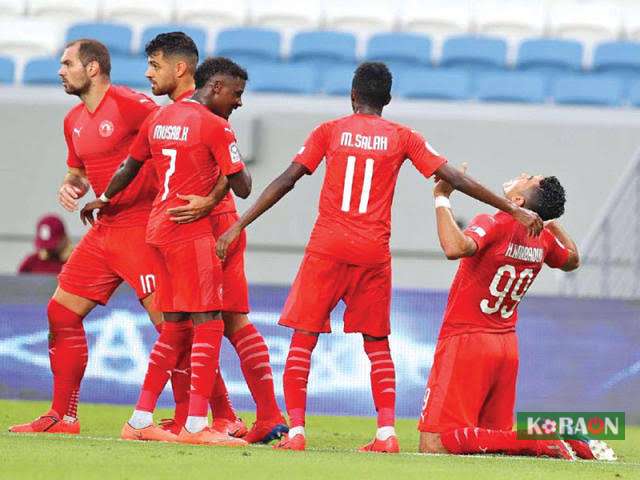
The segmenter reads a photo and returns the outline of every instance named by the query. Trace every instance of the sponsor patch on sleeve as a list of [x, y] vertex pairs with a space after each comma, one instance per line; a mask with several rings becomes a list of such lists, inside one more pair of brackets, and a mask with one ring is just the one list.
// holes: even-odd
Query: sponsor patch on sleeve
[[229, 145], [229, 151], [232, 163], [237, 163], [242, 161], [242, 158], [238, 147], [236, 142], [234, 142]]
[[470, 227], [470, 230], [474, 232], [480, 237], [484, 237], [486, 234], [486, 232], [482, 227], [478, 226], [474, 226]]

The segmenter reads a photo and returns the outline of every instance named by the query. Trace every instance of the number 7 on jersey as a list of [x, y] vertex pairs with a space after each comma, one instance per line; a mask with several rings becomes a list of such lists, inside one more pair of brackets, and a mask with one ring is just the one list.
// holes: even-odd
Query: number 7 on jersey
[[169, 168], [167, 170], [165, 174], [164, 185], [164, 190], [161, 199], [163, 201], [167, 199], [169, 192], [169, 185], [170, 177], [175, 173], [177, 153], [176, 149], [162, 149], [162, 154], [170, 158]]

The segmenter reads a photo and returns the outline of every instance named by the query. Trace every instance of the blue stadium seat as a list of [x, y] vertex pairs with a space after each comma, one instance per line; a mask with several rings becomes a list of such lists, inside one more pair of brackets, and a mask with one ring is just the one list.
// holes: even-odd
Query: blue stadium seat
[[432, 69], [414, 69], [407, 69], [399, 73], [395, 82], [395, 87], [394, 91], [400, 96], [412, 98], [425, 98], [449, 100], [463, 100], [471, 98], [471, 75], [467, 72], [460, 70]]
[[292, 41], [290, 56], [290, 60], [296, 62], [311, 62], [317, 64], [335, 64], [346, 63], [351, 64], [356, 61], [356, 40], [354, 35], [343, 32], [316, 31], [312, 32], [302, 32], [295, 35]]
[[58, 70], [60, 69], [60, 59], [52, 57], [40, 57], [38, 58], [34, 58], [28, 61], [25, 66], [22, 80], [24, 84], [60, 84], [61, 80], [58, 74]]
[[322, 91], [329, 95], [338, 95], [345, 96], [350, 94], [355, 68], [350, 66], [337, 66], [328, 69], [324, 74]]
[[536, 73], [514, 72], [492, 72], [480, 75], [476, 80], [477, 96], [479, 100], [489, 102], [509, 102], [532, 103], [545, 103], [547, 88], [547, 81], [544, 75]]
[[143, 53], [147, 43], [161, 33], [173, 32], [180, 31], [186, 34], [193, 39], [198, 49], [200, 59], [204, 59], [207, 52], [207, 34], [204, 28], [190, 25], [170, 24], [159, 24], [146, 27], [143, 31], [139, 51]]
[[106, 45], [112, 55], [129, 55], [132, 51], [132, 29], [127, 25], [115, 23], [80, 23], [72, 25], [67, 31], [66, 36], [66, 42], [82, 38], [90, 38], [98, 40]]
[[579, 72], [582, 68], [583, 52], [583, 46], [580, 42], [572, 40], [550, 39], [530, 39], [522, 42], [519, 47], [516, 64], [517, 69], [552, 74]]
[[14, 61], [7, 57], [0, 57], [0, 83], [14, 83], [15, 69]]
[[593, 62], [593, 70], [597, 72], [608, 73], [619, 75], [625, 78], [631, 78], [640, 76], [640, 43], [632, 42], [606, 42], [600, 44], [595, 48]]
[[507, 44], [505, 40], [500, 38], [490, 37], [468, 36], [467, 35], [450, 37], [444, 42], [440, 66], [445, 67], [463, 68], [473, 72], [503, 69], [506, 65]]
[[317, 77], [314, 69], [306, 65], [286, 64], [282, 63], [280, 64], [274, 63], [270, 64], [255, 65], [250, 72], [250, 80], [248, 84], [248, 90], [259, 92], [284, 93], [293, 94], [308, 94], [317, 93], [318, 89], [317, 84]]
[[238, 61], [242, 58], [245, 62], [252, 60], [279, 60], [281, 52], [281, 35], [276, 31], [271, 29], [255, 28], [236, 28], [223, 30], [218, 34], [215, 47], [215, 51], [216, 55], [226, 56]]
[[598, 106], [618, 106], [623, 103], [624, 93], [624, 83], [621, 79], [614, 76], [606, 75], [565, 75], [557, 77], [554, 83], [552, 92], [555, 102], [559, 104], [591, 105]]
[[640, 107], [640, 81], [638, 81], [631, 85], [628, 96], [630, 104], [635, 107]]
[[431, 66], [431, 54], [432, 44], [430, 38], [424, 35], [409, 33], [382, 33], [374, 35], [369, 39], [365, 57], [367, 60], [382, 61], [390, 65], [398, 65]]
[[130, 57], [114, 56], [111, 60], [112, 69], [111, 70], [111, 79], [114, 84], [125, 85], [134, 88], [150, 89], [150, 84], [148, 80], [144, 75], [147, 68], [147, 60], [143, 57]]

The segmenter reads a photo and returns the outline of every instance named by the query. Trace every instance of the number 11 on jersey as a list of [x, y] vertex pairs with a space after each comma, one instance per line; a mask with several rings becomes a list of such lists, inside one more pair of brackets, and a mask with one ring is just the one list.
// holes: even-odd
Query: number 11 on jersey
[[[348, 156], [344, 182], [343, 196], [341, 210], [345, 212], [349, 212], [355, 171], [356, 157], [354, 156]], [[367, 211], [373, 174], [374, 160], [370, 158], [366, 159], [363, 186], [358, 211], [360, 213], [366, 213]]]

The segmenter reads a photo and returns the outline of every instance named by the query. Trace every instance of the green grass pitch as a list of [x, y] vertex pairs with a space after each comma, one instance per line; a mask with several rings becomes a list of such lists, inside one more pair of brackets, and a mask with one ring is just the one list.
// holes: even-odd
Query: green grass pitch
[[[417, 453], [417, 433], [414, 420], [399, 420], [397, 428], [403, 453], [398, 455], [364, 454], [354, 451], [372, 438], [375, 426], [373, 418], [311, 416], [307, 421], [308, 448], [307, 452], [289, 452], [275, 451], [266, 445], [236, 449], [120, 441], [118, 437], [120, 428], [131, 412], [131, 407], [90, 404], [81, 405], [82, 434], [78, 436], [42, 435], [14, 435], [5, 430], [11, 424], [29, 420], [47, 409], [49, 403], [0, 400], [0, 479], [117, 479], [186, 480], [215, 479], [321, 479], [325, 480], [346, 479], [388, 480], [421, 479], [471, 479], [476, 480], [525, 479], [640, 479], [640, 427], [627, 427], [626, 440], [610, 442], [621, 460], [615, 463], [537, 459], [521, 457], [421, 455]], [[169, 415], [169, 411], [158, 411], [156, 419]], [[243, 417], [249, 424], [253, 419], [249, 413]]]

